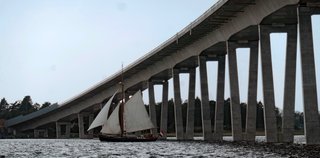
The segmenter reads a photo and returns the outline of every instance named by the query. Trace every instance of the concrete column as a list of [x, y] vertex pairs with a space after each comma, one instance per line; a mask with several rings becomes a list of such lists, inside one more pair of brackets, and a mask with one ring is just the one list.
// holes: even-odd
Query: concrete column
[[297, 47], [297, 25], [293, 25], [291, 26], [287, 26], [287, 50], [286, 54], [285, 75], [285, 79], [283, 109], [282, 130], [282, 141], [285, 142], [290, 142], [292, 143], [294, 139], [294, 123], [295, 101], [295, 93], [296, 73], [296, 69]]
[[93, 130], [88, 131], [87, 135], [85, 132], [86, 130], [84, 126], [85, 122], [84, 124], [84, 117], [88, 117], [89, 119], [88, 125], [89, 125], [93, 122], [94, 116], [93, 114], [85, 113], [78, 113], [78, 120], [79, 134], [79, 138], [82, 139], [88, 139], [93, 138]]
[[218, 66], [217, 85], [217, 91], [215, 113], [215, 124], [214, 129], [215, 127], [214, 139], [219, 141], [223, 140], [223, 130], [224, 112], [224, 96], [225, 78], [225, 56], [220, 56], [218, 60]]
[[65, 124], [66, 128], [65, 131], [66, 129], [65, 134], [65, 138], [70, 138], [71, 130], [71, 122], [70, 124], [69, 122]]
[[209, 104], [208, 87], [207, 74], [206, 57], [204, 56], [199, 56], [199, 65], [200, 75], [201, 101], [201, 106], [202, 124], [203, 134], [204, 140], [211, 140], [213, 137], [211, 124], [210, 109]]
[[238, 141], [242, 140], [242, 133], [241, 116], [240, 103], [239, 94], [238, 75], [237, 64], [236, 51], [236, 47], [231, 43], [233, 42], [228, 42], [227, 45], [228, 45], [227, 49], [228, 55], [229, 71], [230, 91], [230, 95], [231, 103], [230, 101], [231, 111], [231, 119], [232, 129], [233, 141]]
[[85, 128], [84, 130], [84, 123], [83, 116], [84, 118], [83, 114], [79, 113], [78, 116], [78, 120], [79, 134], [79, 138], [81, 139], [85, 139], [86, 137], [85, 133], [84, 132]]
[[83, 115], [79, 113], [78, 116], [78, 121], [79, 133], [79, 137], [80, 139], [84, 139], [85, 137], [84, 130]]
[[303, 87], [304, 107], [304, 125], [306, 141], [307, 144], [320, 144], [320, 126], [319, 119], [317, 93], [316, 76], [315, 69], [314, 52], [312, 30], [310, 8], [306, 7], [299, 7], [298, 17], [299, 19], [300, 46], [301, 58], [302, 80]]
[[190, 139], [189, 140], [193, 139], [194, 135], [194, 119], [195, 113], [194, 115], [195, 109], [195, 87], [196, 73], [195, 68], [191, 68], [189, 74], [189, 85], [188, 102], [187, 114], [186, 131], [186, 139]]
[[251, 42], [250, 47], [250, 59], [249, 64], [248, 93], [247, 99], [248, 105], [247, 103], [246, 123], [246, 140], [249, 141], [255, 141], [256, 131], [256, 120], [257, 100], [257, 88], [258, 68], [258, 43], [256, 40], [255, 42]]
[[[94, 119], [94, 114], [89, 114], [88, 118], [89, 116], [89, 122], [88, 127], [91, 125]], [[94, 130], [93, 129], [88, 131], [88, 135], [87, 138], [93, 138], [93, 134]], [[86, 129], [85, 128], [85, 130], [86, 130]]]
[[277, 125], [275, 113], [274, 89], [273, 83], [272, 60], [271, 55], [270, 34], [270, 30], [271, 29], [267, 28], [271, 26], [266, 26], [260, 25], [260, 29], [259, 31], [260, 35], [261, 55], [260, 54], [261, 59], [262, 77], [263, 86], [264, 106], [264, 117], [265, 129], [266, 141], [269, 142], [276, 142], [278, 141], [277, 134]]
[[17, 130], [15, 129], [13, 129], [13, 136], [16, 137], [17, 135]]
[[59, 122], [56, 122], [56, 138], [59, 139], [61, 138], [61, 128]]
[[168, 81], [164, 81], [166, 82], [163, 82], [162, 103], [161, 114], [160, 131], [164, 132], [163, 133], [163, 135], [162, 139], [166, 139], [167, 137], [167, 128], [168, 112]]
[[[56, 138], [58, 139], [65, 138], [63, 139], [70, 138], [70, 134], [71, 124], [70, 122], [56, 122]], [[63, 136], [62, 133], [61, 126], [64, 125], [66, 127], [65, 129], [65, 133]]]
[[[156, 104], [155, 102], [154, 85], [152, 81], [149, 81], [148, 83], [149, 99], [149, 115], [155, 127], [157, 127], [157, 123], [156, 110], [155, 104]], [[157, 135], [157, 129], [151, 129], [151, 133], [155, 135]]]
[[44, 132], [44, 137], [47, 138], [49, 137], [48, 130], [49, 129], [45, 129]]
[[39, 138], [40, 132], [39, 134], [39, 130], [35, 129], [34, 130], [34, 138]]
[[175, 120], [175, 127], [177, 140], [181, 140], [184, 139], [183, 125], [182, 114], [181, 100], [180, 87], [180, 83], [179, 70], [177, 69], [173, 69], [173, 77], [174, 95], [174, 102]]

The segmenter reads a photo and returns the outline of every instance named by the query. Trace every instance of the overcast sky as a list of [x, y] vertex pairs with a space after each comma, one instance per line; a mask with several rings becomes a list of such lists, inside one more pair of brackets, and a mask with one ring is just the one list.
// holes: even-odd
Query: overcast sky
[[[53, 102], [63, 102], [102, 81], [121, 69], [121, 63], [127, 66], [178, 32], [198, 17], [218, 0], [164, 0], [158, 1], [137, 0], [133, 1], [117, 0], [67, 0], [0, 0], [0, 98], [5, 97], [9, 103], [18, 100], [22, 100], [24, 96], [30, 95], [34, 102], [42, 103], [46, 101]], [[272, 59], [273, 57], [276, 97], [276, 105], [282, 108], [285, 48], [286, 38], [285, 34], [272, 34]], [[238, 55], [241, 101], [246, 102], [248, 66], [248, 49], [240, 49]], [[215, 100], [216, 68], [216, 63], [208, 63], [210, 98]], [[320, 31], [314, 29], [318, 84], [318, 93], [320, 89], [319, 72], [320, 53], [319, 51]], [[301, 86], [300, 65], [298, 65], [296, 110], [302, 111], [302, 99]], [[187, 99], [186, 91], [188, 84], [187, 75], [181, 75], [182, 98]], [[320, 28], [320, 17], [313, 17], [313, 27]], [[259, 84], [258, 100], [262, 100], [261, 79], [261, 74]], [[228, 77], [226, 77], [226, 98], [229, 97]], [[156, 86], [157, 101], [160, 101], [160, 87]], [[199, 97], [199, 82], [197, 82], [197, 93]], [[170, 94], [172, 98], [172, 84]]]

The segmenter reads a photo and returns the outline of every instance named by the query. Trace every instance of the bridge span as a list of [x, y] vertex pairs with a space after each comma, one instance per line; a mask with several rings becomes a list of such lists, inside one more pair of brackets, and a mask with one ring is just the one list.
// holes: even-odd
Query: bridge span
[[[195, 79], [196, 73], [195, 68], [199, 67], [200, 78], [202, 126], [204, 140], [222, 140], [223, 134], [223, 114], [225, 75], [225, 64], [228, 59], [230, 87], [232, 122], [232, 135], [234, 141], [255, 141], [256, 132], [257, 77], [258, 73], [258, 59], [260, 55], [264, 102], [264, 110], [265, 132], [267, 142], [293, 142], [294, 126], [295, 92], [297, 48], [298, 39], [300, 43], [302, 79], [303, 88], [305, 135], [307, 144], [320, 144], [320, 129], [316, 83], [315, 65], [311, 18], [315, 14], [320, 14], [320, 2], [315, 0], [221, 0], [178, 33], [124, 69], [124, 80], [126, 93], [129, 95], [138, 90], [149, 90], [149, 112], [152, 122], [156, 123], [156, 115], [154, 93], [154, 85], [158, 84], [163, 85], [163, 100], [160, 123], [160, 130], [167, 131], [168, 103], [168, 80], [173, 78], [175, 113], [175, 128], [177, 140], [193, 139], [194, 133], [194, 117]], [[43, 132], [47, 135], [46, 127], [54, 124], [57, 138], [70, 137], [71, 119], [78, 119], [79, 138], [92, 138], [94, 131], [85, 132], [84, 126], [92, 121], [94, 114], [101, 109], [101, 105], [118, 89], [118, 83], [121, 79], [121, 71], [64, 103], [24, 116], [8, 120], [6, 126], [16, 131], [34, 130], [35, 137]], [[281, 32], [287, 33], [287, 43], [285, 69], [283, 120], [282, 130], [278, 132], [275, 113], [274, 88], [272, 67], [276, 68], [277, 65], [272, 65], [270, 40], [270, 33]], [[242, 131], [239, 92], [237, 60], [237, 48], [250, 48], [250, 54], [248, 86], [248, 100], [245, 132]], [[217, 75], [217, 92], [214, 129], [211, 125], [211, 121], [208, 92], [207, 70], [206, 61], [214, 61], [218, 62]], [[189, 92], [186, 129], [184, 131], [182, 116], [179, 73], [189, 73]]]

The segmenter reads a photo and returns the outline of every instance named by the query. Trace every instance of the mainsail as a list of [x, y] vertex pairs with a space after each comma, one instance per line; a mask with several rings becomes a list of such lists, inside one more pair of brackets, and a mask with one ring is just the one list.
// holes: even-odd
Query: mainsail
[[130, 100], [125, 104], [124, 109], [124, 114], [125, 128], [126, 132], [133, 132], [148, 129], [155, 128], [153, 124], [150, 119], [143, 102], [142, 98], [141, 91], [139, 91], [133, 96], [132, 96]]
[[90, 126], [88, 129], [88, 131], [96, 127], [104, 125], [107, 121], [106, 116], [108, 116], [108, 114], [110, 107], [111, 104], [113, 99], [117, 92], [115, 92], [113, 96], [112, 96], [101, 110]]
[[[155, 127], [152, 123], [147, 112], [142, 99], [141, 91], [138, 91], [135, 95], [131, 97], [129, 101], [125, 103], [124, 108], [124, 122], [125, 126], [124, 128], [126, 132], [133, 132], [148, 129], [155, 128]], [[103, 126], [102, 130], [100, 131], [101, 133], [110, 134], [119, 134], [121, 133], [119, 120], [119, 103], [110, 116]]]

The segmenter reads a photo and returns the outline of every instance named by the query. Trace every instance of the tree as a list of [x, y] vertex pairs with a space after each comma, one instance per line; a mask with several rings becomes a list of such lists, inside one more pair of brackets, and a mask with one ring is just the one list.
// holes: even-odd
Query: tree
[[167, 124], [168, 130], [167, 128], [169, 134], [169, 132], [174, 132], [175, 130], [175, 123], [174, 108], [174, 100], [172, 99], [171, 98], [168, 102], [168, 126]]
[[41, 106], [39, 103], [35, 103], [32, 107], [34, 108], [32, 109], [39, 110]]
[[19, 100], [20, 101], [15, 101], [10, 108], [10, 112], [11, 111], [19, 110], [21, 106], [21, 101]]
[[264, 130], [264, 115], [263, 108], [264, 106], [260, 100], [257, 104], [257, 108], [256, 115], [257, 119], [256, 117], [256, 126], [257, 130]]
[[279, 108], [276, 107], [275, 109], [276, 121], [278, 130], [281, 130], [282, 128], [282, 113]]
[[5, 98], [3, 98], [2, 100], [1, 98], [0, 105], [0, 111], [8, 110], [7, 109], [9, 104], [7, 102]]
[[10, 119], [16, 117], [20, 115], [25, 115], [36, 111], [43, 108], [50, 106], [51, 104], [50, 102], [46, 102], [41, 105], [38, 103], [33, 104], [32, 100], [30, 96], [25, 96], [22, 101], [20, 100], [16, 101], [13, 103], [8, 104], [5, 98], [1, 99], [0, 104], [0, 119]]
[[226, 130], [230, 131], [231, 129], [231, 115], [230, 102], [230, 98], [229, 98], [225, 100], [224, 103], [224, 130]]
[[51, 103], [49, 102], [45, 102], [45, 104], [44, 102], [40, 108], [41, 109], [42, 109], [51, 105]]
[[295, 122], [295, 127], [294, 125], [295, 130], [303, 130], [304, 128], [304, 116], [303, 112], [298, 112], [296, 111], [294, 116]]
[[30, 113], [37, 110], [32, 106], [32, 100], [30, 96], [25, 96], [21, 103], [21, 105], [19, 109], [20, 113], [21, 111], [21, 114], [25, 115], [23, 114], [26, 114]]
[[216, 101], [212, 100], [210, 100], [209, 103], [210, 114], [211, 120], [211, 124], [212, 130], [214, 130], [215, 120], [215, 113]]
[[194, 119], [195, 131], [198, 132], [202, 132], [202, 122], [201, 107], [201, 101], [199, 97], [196, 97], [195, 102], [195, 121]]
[[242, 130], [245, 131], [246, 127], [246, 123], [247, 109], [247, 104], [246, 103], [242, 103], [240, 104], [241, 116]]
[[21, 113], [19, 110], [21, 105], [21, 101], [17, 101], [12, 104], [11, 105], [7, 110], [6, 114], [4, 114], [4, 118], [7, 119], [13, 118], [22, 114]]
[[6, 116], [8, 112], [8, 105], [9, 105], [4, 97], [2, 100], [1, 98], [0, 105], [0, 119], [6, 118]]

